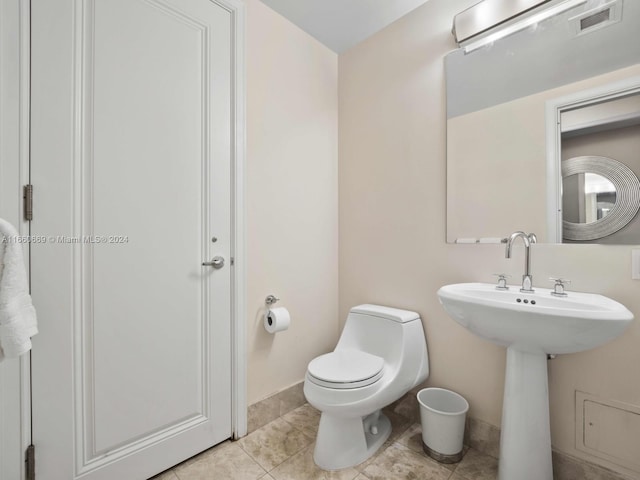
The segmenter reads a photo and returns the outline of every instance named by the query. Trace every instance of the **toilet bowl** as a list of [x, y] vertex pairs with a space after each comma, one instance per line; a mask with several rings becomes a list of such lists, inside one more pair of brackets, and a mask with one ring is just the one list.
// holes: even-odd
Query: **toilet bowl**
[[420, 316], [415, 312], [375, 305], [365, 304], [351, 309], [339, 341], [334, 351], [316, 358], [309, 363], [304, 384], [304, 393], [309, 403], [321, 412], [321, 416], [314, 454], [314, 463], [326, 470], [336, 470], [357, 465], [373, 455], [389, 436], [391, 429], [390, 421], [380, 410], [398, 399], [429, 376], [426, 341]]

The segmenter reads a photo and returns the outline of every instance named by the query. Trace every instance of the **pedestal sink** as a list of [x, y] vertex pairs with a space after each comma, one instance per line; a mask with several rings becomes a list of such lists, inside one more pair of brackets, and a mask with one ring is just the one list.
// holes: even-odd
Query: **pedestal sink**
[[454, 320], [475, 334], [494, 343], [508, 347], [501, 433], [499, 480], [553, 480], [549, 418], [547, 363], [547, 354], [563, 354], [579, 352], [599, 346], [619, 336], [634, 318], [632, 313], [621, 304], [601, 295], [571, 292], [565, 297], [553, 297], [550, 289], [536, 288], [534, 293], [521, 293], [518, 286], [512, 286], [507, 290], [497, 290], [494, 285], [479, 283], [445, 285], [437, 293], [443, 307]]

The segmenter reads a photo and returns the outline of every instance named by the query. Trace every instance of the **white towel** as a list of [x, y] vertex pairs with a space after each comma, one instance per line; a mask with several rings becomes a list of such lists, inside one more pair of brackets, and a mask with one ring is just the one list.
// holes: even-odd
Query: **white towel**
[[22, 244], [15, 241], [19, 234], [12, 225], [4, 220], [0, 219], [0, 362], [6, 357], [17, 357], [31, 350], [31, 337], [38, 333], [35, 310], [30, 297], [26, 271], [22, 253]]

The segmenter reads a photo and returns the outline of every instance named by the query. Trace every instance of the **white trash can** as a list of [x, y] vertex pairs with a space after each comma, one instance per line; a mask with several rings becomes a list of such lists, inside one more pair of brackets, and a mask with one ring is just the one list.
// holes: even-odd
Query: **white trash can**
[[462, 459], [463, 442], [466, 416], [469, 406], [468, 402], [460, 395], [452, 391], [439, 388], [425, 388], [418, 392], [417, 397], [420, 407], [420, 413], [422, 428], [423, 449], [427, 455], [442, 463], [456, 463]]

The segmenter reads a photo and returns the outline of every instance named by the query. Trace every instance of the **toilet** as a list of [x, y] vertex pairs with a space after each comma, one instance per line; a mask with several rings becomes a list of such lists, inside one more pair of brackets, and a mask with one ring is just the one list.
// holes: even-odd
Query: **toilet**
[[336, 470], [354, 466], [361, 463], [374, 454], [390, 435], [391, 427], [389, 419], [381, 412], [382, 408], [397, 400], [414, 387], [427, 379], [429, 373], [426, 340], [419, 313], [383, 306], [364, 304], [351, 309], [339, 341], [334, 351], [313, 359], [308, 366], [304, 384], [304, 393], [308, 402], [321, 412], [321, 416], [314, 454], [315, 464], [326, 470]]

